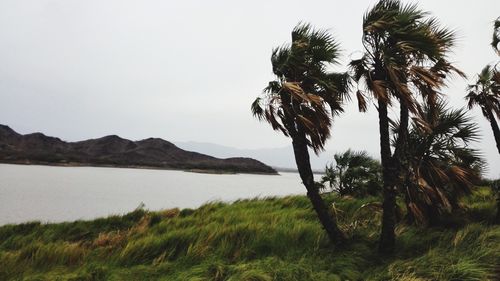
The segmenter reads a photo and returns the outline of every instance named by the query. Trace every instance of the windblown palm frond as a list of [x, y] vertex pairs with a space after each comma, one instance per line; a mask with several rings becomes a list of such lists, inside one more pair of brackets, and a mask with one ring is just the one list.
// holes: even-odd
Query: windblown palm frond
[[493, 36], [492, 40], [491, 45], [497, 53], [498, 54], [500, 55], [500, 45], [499, 47], [500, 39], [500, 17], [496, 19], [494, 23], [494, 29]]
[[339, 73], [329, 72], [326, 68], [338, 62], [339, 50], [339, 45], [327, 31], [314, 29], [308, 24], [299, 24], [292, 32], [292, 44], [284, 45], [273, 50], [271, 58], [273, 72], [276, 76], [276, 80], [270, 82], [264, 90], [263, 96], [256, 99], [251, 108], [254, 116], [271, 124], [273, 129], [281, 132], [286, 136], [292, 136], [303, 133], [307, 138], [308, 145], [317, 153], [323, 149], [326, 141], [330, 136], [330, 130], [332, 123], [332, 116], [343, 112], [343, 102], [348, 99], [349, 85], [349, 76], [345, 73]]
[[[446, 28], [442, 28], [436, 18], [429, 17], [427, 13], [418, 9], [415, 4], [403, 4], [397, 0], [381, 0], [363, 16], [363, 42], [365, 49], [365, 56], [350, 63], [354, 78], [358, 83], [363, 82], [365, 88], [361, 90], [364, 95], [357, 95], [361, 100], [360, 105], [365, 104], [366, 93], [371, 93], [374, 98], [389, 102], [392, 96], [396, 98], [412, 112], [416, 114], [417, 108], [416, 94], [420, 94], [430, 101], [435, 101], [440, 89], [445, 83], [445, 79], [451, 74], [465, 75], [448, 61], [447, 55], [456, 42], [456, 37], [453, 31]], [[364, 106], [360, 106], [361, 111], [365, 110]]]
[[448, 109], [446, 104], [440, 100], [432, 110], [429, 106], [424, 106], [419, 116], [415, 118], [410, 131], [409, 138], [410, 164], [410, 174], [409, 181], [404, 191], [409, 214], [418, 222], [427, 223], [435, 221], [440, 213], [448, 211], [458, 207], [458, 197], [470, 193], [472, 187], [479, 178], [484, 164], [480, 154], [477, 150], [470, 148], [470, 144], [479, 140], [479, 132], [478, 127], [466, 113], [466, 109]]
[[491, 66], [488, 65], [483, 68], [474, 84], [468, 86], [466, 98], [468, 101], [469, 110], [475, 106], [479, 106], [481, 109], [485, 118], [490, 121], [493, 114], [500, 118], [500, 73]]

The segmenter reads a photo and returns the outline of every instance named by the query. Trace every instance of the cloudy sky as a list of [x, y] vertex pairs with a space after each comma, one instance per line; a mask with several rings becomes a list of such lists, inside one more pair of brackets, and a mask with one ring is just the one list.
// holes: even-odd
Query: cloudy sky
[[[361, 16], [374, 1], [192, 1], [86, 1], [1, 0], [0, 5], [0, 122], [22, 133], [41, 132], [71, 141], [116, 134], [133, 140], [154, 136], [173, 141], [193, 141], [208, 142], [240, 148], [268, 148], [288, 145], [290, 141], [274, 132], [268, 126], [253, 119], [248, 106], [272, 77], [269, 59], [272, 48], [290, 41], [290, 31], [300, 21], [309, 22], [319, 28], [327, 28], [342, 43], [344, 66], [351, 55], [361, 50]], [[443, 24], [456, 30], [460, 40], [452, 59], [468, 74], [470, 82], [483, 66], [498, 59], [489, 46], [493, 20], [500, 15], [499, 0], [463, 1], [419, 1], [419, 6], [440, 19]], [[350, 105], [346, 113], [335, 121], [332, 138], [327, 145], [328, 151], [339, 151], [348, 148], [368, 150], [373, 155], [378, 155], [377, 115], [373, 107], [365, 114], [356, 112], [356, 106]], [[472, 113], [481, 127], [483, 139], [479, 145], [490, 163], [489, 176], [500, 177], [500, 161], [489, 125], [475, 109]], [[464, 106], [464, 89], [469, 81], [457, 78], [451, 82], [446, 92], [452, 105], [457, 107]]]

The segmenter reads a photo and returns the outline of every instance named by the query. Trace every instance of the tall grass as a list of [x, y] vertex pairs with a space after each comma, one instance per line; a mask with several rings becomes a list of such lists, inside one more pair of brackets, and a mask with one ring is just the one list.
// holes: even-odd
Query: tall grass
[[250, 280], [472, 280], [496, 280], [500, 269], [500, 227], [489, 223], [494, 212], [494, 198], [488, 188], [481, 188], [464, 200], [465, 210], [446, 219], [453, 223], [437, 228], [423, 228], [400, 223], [397, 228], [397, 251], [393, 257], [382, 257], [377, 254], [376, 247], [380, 223], [379, 198], [373, 197], [363, 199], [339, 198], [331, 195], [327, 198], [342, 228], [349, 236], [348, 243], [336, 248], [331, 246], [306, 198], [302, 196], [237, 201], [232, 204], [213, 202], [196, 209], [174, 209], [151, 213], [140, 209], [126, 215], [72, 223], [42, 224], [35, 222], [0, 227], [0, 280]]

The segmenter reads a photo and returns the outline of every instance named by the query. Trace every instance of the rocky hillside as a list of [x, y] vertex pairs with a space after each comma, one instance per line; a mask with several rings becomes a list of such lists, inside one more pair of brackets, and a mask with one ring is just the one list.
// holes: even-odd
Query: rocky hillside
[[75, 142], [66, 142], [58, 138], [47, 136], [41, 133], [37, 133], [22, 135], [16, 132], [6, 125], [0, 125], [0, 162], [7, 163], [40, 164], [75, 165], [115, 166], [120, 167], [144, 167], [221, 172], [266, 173], [273, 174], [277, 173], [274, 169], [254, 159], [238, 157], [221, 159], [195, 152], [186, 151], [165, 140], [158, 138], [150, 138], [138, 141], [133, 141], [114, 135], [106, 136], [101, 138]]

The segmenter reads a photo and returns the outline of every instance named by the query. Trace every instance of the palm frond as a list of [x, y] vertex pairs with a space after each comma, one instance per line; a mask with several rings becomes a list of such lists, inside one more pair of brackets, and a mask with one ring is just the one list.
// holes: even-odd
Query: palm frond
[[474, 142], [478, 141], [480, 136], [478, 126], [467, 113], [467, 109], [449, 109], [445, 101], [439, 100], [435, 106], [425, 105], [422, 109], [418, 118], [414, 118], [409, 137], [410, 166], [409, 183], [405, 191], [409, 212], [422, 223], [428, 222], [436, 214], [430, 214], [427, 210], [436, 210], [440, 212], [449, 212], [461, 195], [469, 193], [473, 185], [479, 178], [481, 169], [484, 165], [484, 161], [478, 151], [469, 147]]
[[467, 94], [465, 98], [467, 99], [469, 109], [475, 106], [479, 106], [481, 109], [484, 116], [487, 120], [491, 121], [492, 115], [494, 114], [500, 117], [500, 84], [498, 80], [500, 80], [500, 74], [490, 65], [486, 65], [477, 76], [475, 83], [467, 86]]
[[321, 151], [331, 134], [332, 117], [342, 112], [344, 102], [349, 100], [350, 78], [347, 73], [336, 73], [327, 71], [329, 66], [338, 62], [339, 52], [339, 45], [327, 30], [315, 29], [308, 23], [300, 23], [291, 31], [292, 42], [273, 49], [271, 57], [273, 72], [276, 76], [275, 80], [270, 82], [264, 90], [263, 95], [252, 104], [251, 109], [254, 116], [269, 123], [274, 130], [280, 131], [286, 136], [295, 137], [302, 132], [305, 136], [307, 144], [317, 153]]
[[491, 45], [497, 53], [498, 54], [500, 55], [500, 45], [499, 47], [500, 39], [500, 17], [496, 19], [494, 23], [494, 28], [492, 40]]
[[445, 79], [452, 75], [465, 76], [465, 74], [453, 65], [448, 59], [448, 54], [456, 43], [456, 32], [446, 27], [442, 26], [436, 18], [430, 16], [427, 12], [420, 10], [416, 4], [405, 4], [398, 0], [380, 0], [365, 13], [363, 20], [363, 44], [365, 48], [365, 52], [362, 58], [350, 62], [350, 70], [360, 89], [360, 84], [364, 84], [367, 94], [371, 94], [374, 98], [390, 105], [393, 98], [397, 98], [401, 102], [414, 114], [418, 111], [419, 105], [417, 95], [423, 96], [426, 102], [434, 103], [440, 94], [440, 90], [445, 84]]
[[264, 110], [261, 106], [260, 101], [261, 103], [261, 98], [259, 97], [257, 97], [254, 101], [251, 106], [251, 110], [254, 117], [258, 118], [259, 120], [263, 120], [264, 116]]

